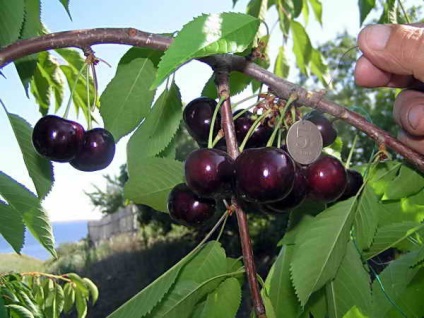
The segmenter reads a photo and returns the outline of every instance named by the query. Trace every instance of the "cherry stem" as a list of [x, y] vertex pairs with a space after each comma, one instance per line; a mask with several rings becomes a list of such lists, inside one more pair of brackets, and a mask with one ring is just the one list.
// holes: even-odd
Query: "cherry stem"
[[[296, 98], [295, 96], [291, 96], [289, 100], [286, 103], [283, 109], [281, 110], [280, 108], [280, 113], [278, 122], [275, 126], [273, 132], [268, 141], [266, 146], [270, 148], [273, 144], [278, 132], [281, 132], [281, 128], [280, 127], [282, 126], [284, 118], [285, 118], [287, 111], [292, 104], [294, 102]], [[278, 141], [280, 145], [281, 144], [281, 139]], [[279, 148], [281, 146], [279, 145], [278, 145]]]
[[[258, 318], [266, 318], [265, 306], [264, 306], [262, 298], [260, 294], [259, 287], [256, 275], [257, 275], [252, 246], [248, 226], [247, 217], [244, 211], [238, 205], [234, 196], [233, 195], [232, 201], [236, 214], [238, 223], [240, 240], [246, 273], [250, 289], [254, 310]], [[220, 99], [225, 98], [221, 108], [221, 126], [223, 129], [227, 147], [228, 154], [234, 159], [239, 155], [239, 151], [236, 138], [230, 100], [229, 75], [229, 71], [225, 66], [221, 65], [220, 68], [214, 69], [215, 75], [215, 81]]]
[[[215, 108], [211, 122], [208, 139], [208, 148], [213, 148], [214, 144], [214, 140], [213, 135], [216, 119], [220, 109], [225, 99], [221, 97], [216, 108]], [[219, 142], [219, 139], [218, 140]]]
[[89, 74], [89, 69], [87, 66], [87, 70], [86, 75], [87, 76], [86, 81], [86, 85], [87, 103], [87, 125], [87, 129], [90, 130], [92, 129], [92, 124], [90, 99], [90, 83], [89, 78], [90, 78]]
[[348, 169], [349, 169], [351, 160], [356, 146], [356, 144], [358, 140], [358, 134], [355, 134], [354, 140], [353, 140], [351, 148], [347, 159], [345, 164], [345, 168]]
[[74, 83], [71, 90], [70, 94], [65, 111], [63, 118], [68, 118], [69, 113], [71, 104], [72, 102], [72, 98], [76, 90], [79, 79], [82, 75], [82, 73], [87, 66], [87, 65], [88, 64], [84, 63], [77, 75]]
[[[263, 101], [259, 100], [258, 101], [251, 105], [247, 107], [241, 111], [235, 116], [234, 116], [233, 120], [235, 120], [242, 116], [243, 116], [243, 114], [250, 110], [250, 109], [255, 107], [261, 104], [262, 102]], [[259, 96], [258, 94], [257, 96]]]
[[258, 126], [260, 125], [262, 120], [268, 115], [270, 114], [272, 110], [267, 110], [257, 118], [253, 124], [249, 129], [241, 145], [240, 146], [240, 152], [243, 151], [249, 139]]

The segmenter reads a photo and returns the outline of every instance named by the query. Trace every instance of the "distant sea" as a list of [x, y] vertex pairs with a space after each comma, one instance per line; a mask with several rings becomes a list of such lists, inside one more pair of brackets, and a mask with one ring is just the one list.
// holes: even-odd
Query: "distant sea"
[[[53, 222], [52, 224], [56, 247], [63, 243], [67, 243], [76, 242], [86, 237], [88, 233], [87, 224], [88, 221], [70, 221], [68, 222]], [[51, 256], [43, 246], [27, 231], [25, 234], [25, 243], [21, 253], [37, 258], [41, 260], [48, 260]], [[14, 251], [1, 235], [0, 238], [0, 253], [14, 253]]]

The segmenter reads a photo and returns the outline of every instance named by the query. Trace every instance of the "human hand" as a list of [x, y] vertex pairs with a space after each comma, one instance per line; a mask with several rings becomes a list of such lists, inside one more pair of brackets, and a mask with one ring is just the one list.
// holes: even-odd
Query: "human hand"
[[355, 69], [355, 80], [358, 85], [366, 87], [390, 87], [407, 88], [397, 96], [394, 106], [393, 113], [395, 122], [401, 127], [398, 138], [403, 142], [424, 155], [424, 25], [374, 25], [366, 27], [361, 31], [358, 37], [358, 45], [363, 54], [358, 60]]

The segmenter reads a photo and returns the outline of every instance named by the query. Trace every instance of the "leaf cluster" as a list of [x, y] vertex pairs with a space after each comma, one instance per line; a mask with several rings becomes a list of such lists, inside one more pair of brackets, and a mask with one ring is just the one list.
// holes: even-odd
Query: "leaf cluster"
[[71, 273], [59, 276], [35, 272], [30, 273], [14, 274], [2, 274], [0, 277], [0, 317], [25, 318], [59, 318], [64, 313], [76, 312], [78, 318], [83, 318], [87, 316], [88, 303], [95, 304], [98, 298], [99, 294], [97, 287], [90, 279], [81, 277], [75, 273]]

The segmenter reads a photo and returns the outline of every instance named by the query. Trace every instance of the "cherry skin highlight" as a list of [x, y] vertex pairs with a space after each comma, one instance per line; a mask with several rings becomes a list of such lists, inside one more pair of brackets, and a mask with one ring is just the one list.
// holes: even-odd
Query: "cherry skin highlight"
[[185, 177], [188, 187], [198, 195], [203, 197], [216, 198], [223, 198], [227, 196], [231, 196], [233, 185], [235, 172], [233, 159], [224, 151], [217, 149], [210, 149], [205, 148], [201, 149], [197, 149], [190, 153], [185, 162]]
[[[209, 136], [210, 127], [212, 122], [213, 114], [217, 106], [217, 102], [210, 98], [204, 97], [200, 97], [193, 100], [187, 104], [183, 111], [183, 119], [187, 129], [189, 133], [198, 144], [202, 146], [207, 145]], [[220, 114], [218, 113], [214, 127], [213, 134], [215, 137], [220, 128]]]
[[341, 162], [336, 158], [326, 155], [324, 155], [306, 168], [306, 174], [309, 190], [309, 197], [312, 199], [327, 202], [332, 202], [338, 199], [343, 193], [347, 185], [347, 174], [345, 169]]
[[70, 161], [70, 164], [75, 168], [82, 171], [97, 171], [106, 168], [113, 160], [115, 152], [115, 142], [111, 133], [105, 129], [101, 128], [96, 128], [86, 132], [84, 136], [84, 140], [82, 148], [75, 158]]
[[236, 190], [238, 195], [244, 200], [263, 203], [277, 201], [286, 197], [291, 190], [293, 186], [295, 175], [294, 163], [290, 156], [284, 151], [278, 148], [270, 147], [263, 147], [261, 148], [253, 148], [244, 150], [235, 160], [236, 178]]
[[54, 115], [48, 115], [41, 118], [34, 127], [32, 135], [32, 142], [34, 147], [38, 154], [50, 160], [58, 162], [68, 162], [75, 157], [82, 147], [84, 134], [85, 130], [80, 124]]

